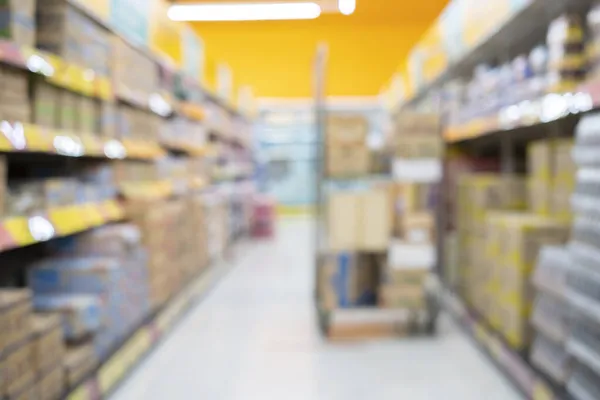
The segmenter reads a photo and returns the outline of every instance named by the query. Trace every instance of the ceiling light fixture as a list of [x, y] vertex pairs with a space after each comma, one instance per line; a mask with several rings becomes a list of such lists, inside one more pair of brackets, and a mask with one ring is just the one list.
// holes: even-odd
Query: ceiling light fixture
[[356, 0], [339, 0], [338, 3], [338, 7], [340, 12], [345, 15], [349, 15], [353, 14], [356, 9]]
[[184, 4], [172, 5], [169, 9], [168, 14], [169, 18], [175, 21], [249, 21], [272, 20], [290, 20], [313, 19], [319, 17], [321, 13], [321, 9], [318, 4], [310, 2], [301, 2], [297, 3], [263, 3], [241, 4]]

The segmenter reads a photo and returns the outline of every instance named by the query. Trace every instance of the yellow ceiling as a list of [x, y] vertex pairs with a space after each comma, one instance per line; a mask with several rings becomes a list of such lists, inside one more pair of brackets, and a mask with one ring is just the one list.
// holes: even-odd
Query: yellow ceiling
[[[198, 22], [191, 24], [204, 40], [208, 70], [214, 70], [214, 63], [227, 62], [233, 71], [234, 86], [251, 85], [257, 97], [312, 97], [312, 64], [318, 44], [326, 42], [329, 46], [327, 94], [333, 96], [367, 96], [376, 95], [397, 69], [413, 46], [444, 8], [449, 0], [357, 0], [357, 10], [352, 16], [346, 16], [330, 12], [336, 10], [336, 0], [319, 0], [324, 12], [318, 19], [299, 21], [206, 22]], [[232, 2], [232, 0], [183, 0], [178, 3], [199, 3]], [[210, 71], [208, 77], [209, 82], [214, 79]], [[261, 0], [243, 0], [248, 3]]]

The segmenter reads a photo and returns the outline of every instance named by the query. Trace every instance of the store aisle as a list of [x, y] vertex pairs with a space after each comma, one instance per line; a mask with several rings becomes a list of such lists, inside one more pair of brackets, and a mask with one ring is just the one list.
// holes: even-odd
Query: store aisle
[[449, 321], [443, 320], [440, 337], [409, 339], [362, 344], [330, 344], [322, 340], [317, 329], [313, 306], [312, 231], [310, 223], [304, 220], [282, 221], [277, 241], [243, 245], [238, 251], [236, 266], [190, 314], [115, 394], [113, 400], [155, 400], [174, 399], [239, 400], [393, 400], [403, 399], [512, 400], [522, 398], [488, 361]]

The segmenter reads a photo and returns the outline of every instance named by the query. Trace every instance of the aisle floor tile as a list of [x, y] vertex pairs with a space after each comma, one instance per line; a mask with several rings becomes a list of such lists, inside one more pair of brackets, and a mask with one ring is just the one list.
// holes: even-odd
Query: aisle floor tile
[[446, 317], [442, 316], [439, 335], [432, 338], [418, 338], [349, 344], [334, 344], [324, 341], [317, 328], [313, 299], [313, 229], [309, 220], [294, 220], [280, 223], [278, 236], [275, 240], [246, 243], [238, 249], [234, 268], [201, 303], [197, 305], [167, 338], [114, 394], [113, 400], [162, 400], [166, 399], [245, 400], [453, 400], [510, 400], [522, 398], [488, 361]]

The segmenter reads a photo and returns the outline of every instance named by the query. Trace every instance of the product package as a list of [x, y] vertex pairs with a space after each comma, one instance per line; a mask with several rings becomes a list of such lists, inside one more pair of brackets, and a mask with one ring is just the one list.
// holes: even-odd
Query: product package
[[63, 328], [61, 320], [58, 315], [51, 315], [35, 314], [32, 320], [32, 353], [33, 367], [38, 374], [45, 372], [62, 364], [66, 349], [65, 351]]
[[31, 291], [23, 289], [0, 289], [0, 325], [2, 328], [0, 331], [0, 353], [12, 346], [16, 343], [24, 340], [29, 336], [31, 327], [31, 312], [32, 308]]
[[66, 340], [78, 340], [95, 333], [102, 327], [104, 315], [101, 302], [98, 296], [70, 294], [42, 294], [34, 296], [33, 300], [34, 306], [34, 311], [42, 313], [58, 313], [61, 317]]

